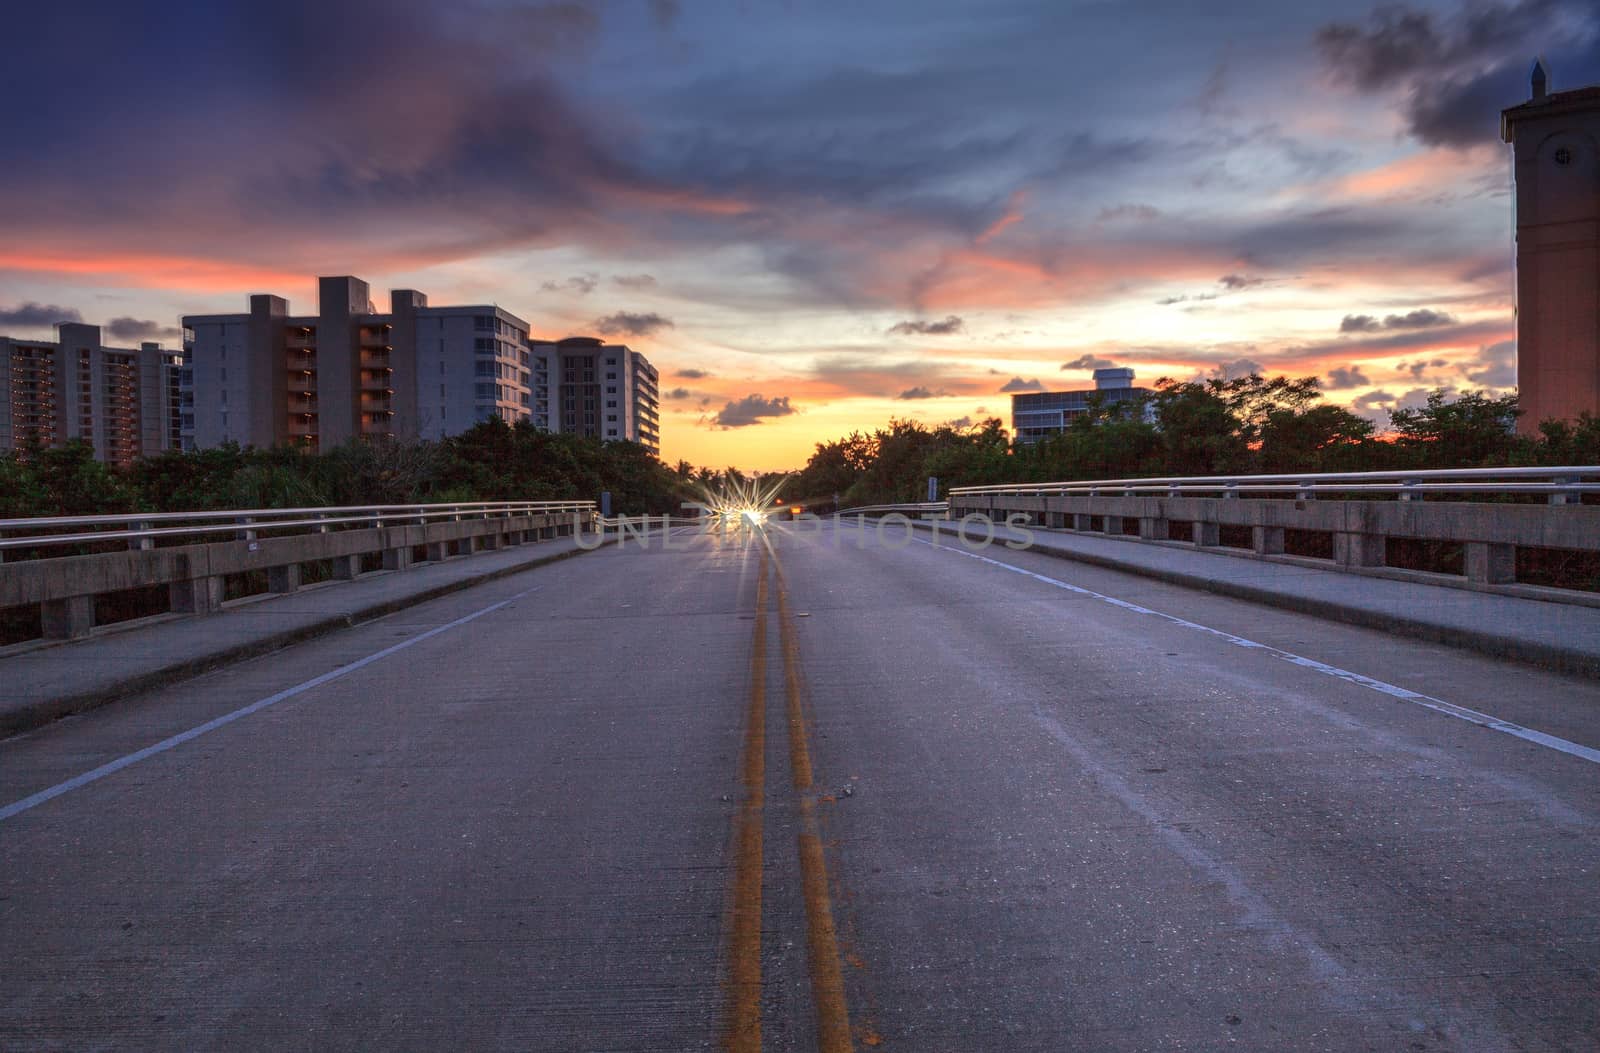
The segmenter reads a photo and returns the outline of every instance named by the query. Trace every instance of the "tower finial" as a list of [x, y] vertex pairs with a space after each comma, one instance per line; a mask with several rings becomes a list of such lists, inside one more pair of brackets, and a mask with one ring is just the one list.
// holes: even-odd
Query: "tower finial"
[[1533, 99], [1537, 100], [1544, 99], [1548, 93], [1549, 73], [1543, 57], [1536, 60], [1531, 77]]

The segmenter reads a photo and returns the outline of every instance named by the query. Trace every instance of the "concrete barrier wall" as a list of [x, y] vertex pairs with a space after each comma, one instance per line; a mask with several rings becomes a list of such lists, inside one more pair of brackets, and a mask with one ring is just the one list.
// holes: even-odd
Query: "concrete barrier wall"
[[1091, 519], [1100, 519], [1102, 533], [1123, 534], [1127, 525], [1135, 522], [1140, 539], [1167, 540], [1172, 522], [1191, 522], [1196, 547], [1216, 547], [1221, 526], [1251, 529], [1253, 550], [1265, 556], [1284, 552], [1284, 530], [1323, 532], [1333, 535], [1335, 563], [1351, 567], [1383, 567], [1389, 537], [1464, 544], [1467, 580], [1487, 584], [1509, 584], [1515, 580], [1515, 551], [1520, 547], [1600, 552], [1600, 507], [1571, 504], [1523, 505], [1459, 502], [1310, 500], [1129, 496], [1021, 496], [978, 494], [951, 496], [949, 513], [952, 519], [975, 513], [1003, 522], [1010, 514], [1023, 513], [1033, 525], [1088, 531]]
[[[219, 542], [0, 563], [0, 607], [40, 604], [45, 638], [69, 638], [87, 635], [93, 627], [94, 600], [97, 595], [155, 585], [168, 585], [171, 610], [202, 615], [220, 608], [226, 576], [265, 570], [271, 592], [287, 593], [299, 588], [302, 564], [331, 560], [335, 579], [351, 580], [360, 574], [362, 557], [380, 554], [386, 570], [403, 570], [410, 566], [414, 549], [424, 548], [430, 561], [445, 559], [452, 546], [470, 553], [572, 534], [575, 528], [591, 529], [587, 513], [566, 513], [455, 520]], [[256, 528], [268, 532], [270, 523]]]

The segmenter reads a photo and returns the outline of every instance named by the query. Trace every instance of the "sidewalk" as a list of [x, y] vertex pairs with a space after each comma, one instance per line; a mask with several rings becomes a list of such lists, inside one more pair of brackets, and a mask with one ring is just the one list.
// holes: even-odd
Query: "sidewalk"
[[420, 564], [402, 572], [374, 572], [352, 581], [305, 588], [292, 594], [240, 601], [211, 616], [166, 615], [124, 627], [109, 627], [86, 639], [29, 647], [0, 657], [0, 737], [25, 731], [126, 695], [192, 677], [199, 673], [345, 628], [467, 587], [583, 553], [575, 538], [567, 537], [451, 559], [441, 564]]
[[[1143, 576], [1191, 588], [1461, 648], [1576, 675], [1600, 678], [1600, 608], [1487, 593], [1452, 587], [1368, 576], [1281, 562], [1202, 551], [1190, 547], [1036, 528], [1028, 551]], [[992, 555], [1002, 559], [1012, 554], [998, 544], [1016, 535], [1000, 527]], [[953, 525], [939, 525], [946, 544], [958, 544]]]

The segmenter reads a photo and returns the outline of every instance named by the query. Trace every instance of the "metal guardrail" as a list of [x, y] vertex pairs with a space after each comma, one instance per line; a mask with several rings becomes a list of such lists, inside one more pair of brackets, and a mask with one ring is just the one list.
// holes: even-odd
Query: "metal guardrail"
[[0, 520], [0, 558], [7, 550], [44, 548], [123, 540], [133, 549], [151, 549], [158, 540], [232, 535], [241, 540], [252, 540], [262, 531], [272, 531], [278, 537], [300, 532], [324, 533], [335, 527], [379, 527], [436, 521], [500, 518], [519, 515], [594, 514], [594, 501], [499, 502], [350, 506], [151, 513], [65, 517], [35, 517]]
[[897, 513], [904, 514], [940, 514], [948, 511], [948, 502], [922, 502], [920, 503], [891, 503], [861, 506], [841, 510], [836, 514], [841, 517], [857, 515], [881, 515]]
[[1194, 495], [1218, 493], [1225, 497], [1246, 493], [1289, 493], [1309, 497], [1319, 492], [1393, 494], [1403, 499], [1431, 494], [1544, 494], [1552, 498], [1552, 503], [1570, 503], [1586, 493], [1600, 493], [1600, 466], [1527, 467], [1402, 471], [1142, 478], [1009, 484], [952, 488], [951, 497], [982, 495], [1021, 496], [1075, 496]]
[[[1584, 561], [1600, 553], [1600, 504], [1583, 496], [1600, 493], [1600, 465], [1571, 465], [1547, 467], [1142, 478], [1008, 484], [951, 488], [948, 504], [900, 503], [859, 506], [840, 514], [1003, 520], [1024, 525], [1282, 559], [1307, 559], [1346, 571], [1391, 576], [1415, 575], [1405, 567], [1389, 567], [1391, 542], [1436, 542], [1460, 547], [1459, 572], [1430, 574], [1428, 581], [1462, 578], [1472, 588], [1509, 588], [1519, 586], [1519, 551], [1543, 551], [1523, 567], [1539, 580], [1564, 583], [1538, 596], [1588, 589]], [[1513, 495], [1546, 497], [1546, 502], [1472, 500]], [[1572, 568], [1554, 577], [1531, 561]], [[1395, 559], [1416, 563], [1416, 553], [1395, 548]], [[1302, 554], [1293, 556], [1287, 547], [1291, 531]], [[1243, 548], [1241, 531], [1248, 531], [1248, 549]]]
[[334, 581], [354, 580], [370, 569], [404, 571], [418, 559], [433, 563], [460, 556], [562, 537], [591, 534], [597, 517], [593, 501], [495, 501], [424, 504], [228, 510], [0, 520], [0, 556], [19, 549], [36, 558], [13, 558], [0, 565], [0, 610], [38, 605], [40, 635], [48, 640], [86, 636], [97, 624], [97, 597], [164, 586], [168, 592], [165, 606], [146, 593], [135, 606], [150, 613], [206, 614], [218, 610], [229, 596], [229, 583], [264, 574], [266, 592], [284, 594], [300, 589], [309, 565], [317, 577]]

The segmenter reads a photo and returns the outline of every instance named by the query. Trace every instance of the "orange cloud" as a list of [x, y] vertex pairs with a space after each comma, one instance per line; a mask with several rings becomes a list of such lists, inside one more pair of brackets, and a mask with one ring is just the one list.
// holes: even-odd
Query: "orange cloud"
[[0, 269], [41, 274], [86, 277], [124, 286], [206, 292], [247, 291], [307, 286], [311, 280], [304, 273], [191, 257], [151, 255], [54, 255], [0, 252]]

